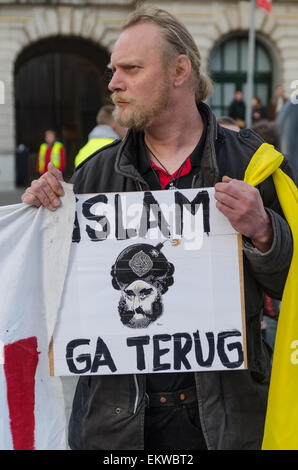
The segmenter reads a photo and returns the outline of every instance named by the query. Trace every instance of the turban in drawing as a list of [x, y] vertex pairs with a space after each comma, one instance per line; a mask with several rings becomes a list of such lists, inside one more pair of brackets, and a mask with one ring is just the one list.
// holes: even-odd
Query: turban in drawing
[[174, 283], [173, 275], [174, 271], [174, 265], [170, 263], [161, 251], [163, 247], [163, 242], [155, 246], [149, 244], [141, 243], [131, 245], [123, 250], [118, 256], [115, 263], [112, 267], [111, 274], [113, 287], [118, 290], [122, 290], [128, 285], [137, 280], [143, 280], [151, 284], [158, 286], [162, 294], [166, 292], [170, 286]]

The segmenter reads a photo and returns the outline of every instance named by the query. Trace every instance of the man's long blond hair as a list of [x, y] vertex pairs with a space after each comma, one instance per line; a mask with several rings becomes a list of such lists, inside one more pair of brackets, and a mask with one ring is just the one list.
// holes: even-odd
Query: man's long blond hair
[[213, 90], [213, 85], [211, 80], [207, 75], [201, 72], [201, 56], [197, 46], [193, 38], [184, 25], [173, 15], [166, 11], [161, 9], [141, 7], [132, 12], [123, 24], [122, 31], [141, 23], [152, 23], [158, 26], [161, 30], [167, 45], [168, 45], [163, 52], [163, 58], [166, 65], [176, 56], [183, 54], [187, 56], [191, 62], [194, 81], [194, 90], [197, 103], [202, 101], [212, 94]]

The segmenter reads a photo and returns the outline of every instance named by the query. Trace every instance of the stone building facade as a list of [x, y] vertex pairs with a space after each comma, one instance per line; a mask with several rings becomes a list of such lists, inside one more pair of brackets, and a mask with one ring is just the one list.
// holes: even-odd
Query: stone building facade
[[[249, 0], [193, 0], [175, 1], [161, 0], [154, 2], [138, 2], [127, 0], [35, 0], [0, 0], [0, 189], [14, 188], [15, 182], [15, 156], [16, 146], [21, 142], [17, 142], [15, 94], [16, 66], [22, 57], [22, 63], [26, 63], [26, 55], [21, 55], [31, 46], [37, 45], [46, 39], [50, 41], [56, 38], [81, 38], [99, 46], [109, 54], [118, 35], [123, 18], [140, 3], [161, 7], [175, 14], [185, 23], [197, 42], [202, 55], [204, 67], [211, 72], [213, 67], [215, 75], [222, 84], [221, 95], [225, 101], [223, 92], [226, 88], [229, 97], [235, 88], [233, 80], [244, 72], [233, 65], [229, 66], [229, 60], [238, 54], [242, 62], [247, 50], [246, 44], [250, 17]], [[274, 0], [271, 15], [260, 9], [256, 10], [256, 35], [259, 46], [260, 76], [260, 92], [273, 93], [275, 85], [282, 84], [288, 96], [291, 92], [291, 86], [298, 77], [298, 0]], [[218, 57], [227, 55], [226, 66], [220, 65]], [[228, 103], [221, 102], [217, 106], [223, 106]], [[232, 74], [228, 67], [233, 67]], [[30, 114], [26, 119], [30, 120]]]

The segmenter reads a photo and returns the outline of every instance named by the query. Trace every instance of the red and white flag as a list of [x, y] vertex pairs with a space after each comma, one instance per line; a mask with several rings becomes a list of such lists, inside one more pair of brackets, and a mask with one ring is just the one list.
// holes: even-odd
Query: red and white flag
[[65, 185], [66, 191], [64, 198], [73, 198], [73, 204], [64, 204], [54, 213], [42, 208], [38, 209], [22, 204], [0, 207], [0, 387], [0, 450], [43, 450], [66, 449], [65, 430], [66, 426], [65, 409], [61, 379], [57, 377], [50, 377], [49, 368], [48, 351], [60, 304], [67, 269], [75, 209], [75, 200], [69, 185]]
[[272, 0], [257, 0], [257, 7], [261, 8], [265, 10], [269, 13], [271, 12], [272, 6]]

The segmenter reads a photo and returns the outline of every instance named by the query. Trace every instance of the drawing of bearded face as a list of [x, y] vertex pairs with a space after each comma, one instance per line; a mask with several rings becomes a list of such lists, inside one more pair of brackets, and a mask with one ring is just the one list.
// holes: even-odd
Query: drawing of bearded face
[[118, 310], [122, 323], [126, 326], [132, 328], [146, 328], [163, 314], [163, 308], [162, 295], [167, 291], [169, 286], [173, 284], [173, 276], [174, 268], [173, 264], [168, 262], [164, 255], [160, 251], [162, 244], [155, 246], [142, 244], [137, 244], [129, 247], [121, 252], [112, 268], [112, 283], [114, 288], [121, 291], [121, 296], [118, 306]]
[[162, 299], [161, 295], [156, 287], [142, 280], [136, 280], [125, 288], [122, 292], [121, 298], [118, 307], [119, 314], [123, 324], [132, 328], [144, 328], [148, 327], [150, 323], [154, 322], [162, 313], [163, 309]]

